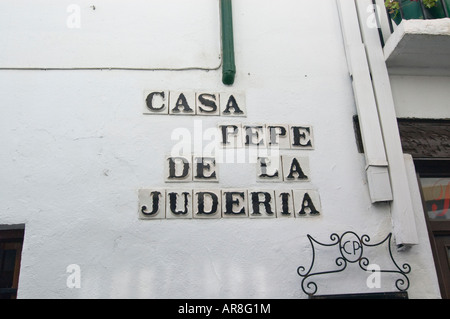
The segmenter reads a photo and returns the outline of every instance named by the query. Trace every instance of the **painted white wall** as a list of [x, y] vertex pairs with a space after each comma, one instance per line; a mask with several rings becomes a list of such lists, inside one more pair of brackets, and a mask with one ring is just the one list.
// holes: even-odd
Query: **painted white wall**
[[215, 68], [220, 65], [220, 39], [216, 36], [220, 33], [219, 7], [216, 0], [195, 0], [187, 2], [182, 0], [154, 1], [135, 0], [131, 3], [126, 3], [120, 0], [77, 1], [67, 0], [58, 1], [40, 0], [34, 1], [21, 0], [13, 2], [4, 0], [0, 4], [0, 26], [2, 33], [0, 44], [3, 49], [0, 55], [0, 67], [59, 68], [83, 67], [126, 68], [171, 68], [190, 67]]
[[406, 118], [448, 119], [450, 118], [450, 77], [426, 76], [390, 75], [393, 95], [396, 109], [397, 117]]
[[[351, 83], [348, 73], [335, 1], [303, 1], [235, 0], [233, 4], [237, 75], [233, 87], [224, 87], [221, 82], [221, 71], [43, 71], [1, 70], [0, 164], [0, 224], [26, 224], [19, 287], [19, 298], [304, 298], [296, 270], [301, 265], [308, 267], [311, 261], [311, 250], [306, 235], [310, 234], [322, 242], [327, 242], [331, 233], [342, 233], [348, 230], [369, 235], [374, 243], [380, 241], [391, 231], [390, 212], [386, 204], [371, 205], [366, 183], [364, 156], [357, 152], [351, 117], [356, 113]], [[143, 221], [138, 219], [137, 189], [153, 187], [167, 188], [163, 178], [164, 157], [175, 143], [170, 137], [173, 130], [184, 127], [194, 132], [194, 125], [199, 119], [204, 129], [217, 125], [221, 118], [160, 116], [142, 115], [144, 89], [246, 91], [248, 117], [234, 122], [312, 124], [314, 131], [316, 150], [301, 152], [310, 159], [311, 181], [299, 187], [319, 189], [323, 212], [318, 218], [261, 220], [240, 219]], [[419, 240], [424, 243], [404, 253], [394, 252], [397, 262], [411, 264], [409, 296], [413, 298], [438, 298], [432, 262], [429, 258], [426, 233], [421, 232]], [[219, 164], [219, 188], [291, 188], [283, 183], [257, 183], [254, 164]], [[317, 281], [320, 294], [369, 291], [365, 286], [367, 276], [350, 265], [345, 273]], [[190, 61], [189, 53], [198, 50], [198, 33], [183, 34], [184, 50], [170, 53], [169, 63], [177, 67]], [[177, 9], [186, 14], [202, 14], [217, 29], [218, 12], [207, 5], [201, 8], [177, 1]], [[180, 25], [168, 23], [157, 29], [150, 28], [141, 36], [150, 38], [164, 32], [167, 46], [177, 46], [180, 39], [170, 37], [180, 31]], [[77, 263], [81, 270], [81, 288], [66, 288], [66, 266]], [[132, 9], [126, 5], [131, 14], [120, 16], [122, 26], [130, 28], [120, 38], [134, 32], [134, 14], [143, 14], [138, 4]], [[84, 58], [58, 60], [61, 65], [71, 66], [82, 62], [103, 61], [99, 55], [87, 48]], [[47, 63], [53, 63], [54, 49], [35, 44], [31, 48]], [[124, 4], [99, 2], [96, 11], [123, 12]], [[15, 43], [6, 59], [26, 63], [21, 49]], [[153, 53], [140, 42], [123, 48], [124, 55], [147, 49], [150, 58]], [[50, 11], [47, 19], [36, 19], [38, 24], [53, 18], [65, 21], [67, 13]], [[326, 252], [320, 256], [325, 264], [333, 264], [339, 252]], [[394, 290], [393, 280], [385, 279], [382, 290]], [[25, 2], [30, 14], [42, 3]], [[150, 1], [169, 10], [171, 1]], [[110, 56], [105, 61], [120, 63], [126, 58]], [[92, 26], [102, 27], [102, 21], [90, 16]], [[157, 56], [155, 67], [168, 65]], [[182, 187], [191, 188], [199, 187], [199, 183], [187, 183]], [[65, 37], [66, 30], [60, 29], [55, 36]], [[34, 33], [40, 38], [43, 31], [36, 27]], [[205, 52], [214, 52], [215, 47], [208, 46]], [[145, 63], [138, 59], [136, 63], [145, 67]], [[299, 151], [284, 151], [289, 155]], [[2, 34], [11, 32], [0, 28]]]

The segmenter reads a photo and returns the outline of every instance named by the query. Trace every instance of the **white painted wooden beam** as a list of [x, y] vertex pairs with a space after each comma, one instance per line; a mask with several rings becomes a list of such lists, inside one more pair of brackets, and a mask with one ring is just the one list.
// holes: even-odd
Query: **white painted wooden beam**
[[361, 132], [362, 140], [364, 146], [366, 161], [366, 171], [370, 196], [372, 203], [393, 200], [389, 176], [388, 165], [377, 109], [376, 100], [374, 94], [364, 45], [361, 38], [355, 4], [353, 1], [345, 0], [337, 0], [348, 65], [353, 81], [353, 87]]
[[[372, 16], [374, 17], [375, 17], [378, 24], [378, 28], [381, 28], [383, 39], [385, 43], [389, 38], [391, 35], [389, 24], [388, 16], [386, 13], [385, 0], [375, 0], [376, 5], [375, 3], [374, 9], [376, 10], [376, 15]], [[367, 9], [367, 14], [371, 15], [371, 8], [369, 7], [365, 9]], [[368, 16], [369, 22], [372, 22], [372, 17]]]

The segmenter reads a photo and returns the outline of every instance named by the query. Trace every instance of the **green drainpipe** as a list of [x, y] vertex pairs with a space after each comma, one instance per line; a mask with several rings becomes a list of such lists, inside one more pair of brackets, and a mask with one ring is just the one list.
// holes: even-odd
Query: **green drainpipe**
[[233, 32], [232, 15], [232, 5], [231, 0], [221, 0], [221, 18], [222, 40], [222, 57], [223, 61], [222, 72], [222, 82], [227, 85], [230, 85], [234, 83], [235, 76], [236, 70], [234, 54]]

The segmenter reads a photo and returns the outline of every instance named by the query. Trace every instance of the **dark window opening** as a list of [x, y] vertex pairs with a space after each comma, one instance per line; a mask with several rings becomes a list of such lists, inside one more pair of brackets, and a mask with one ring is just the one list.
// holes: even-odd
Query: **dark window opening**
[[19, 279], [20, 265], [24, 234], [24, 229], [0, 229], [0, 299], [16, 299]]

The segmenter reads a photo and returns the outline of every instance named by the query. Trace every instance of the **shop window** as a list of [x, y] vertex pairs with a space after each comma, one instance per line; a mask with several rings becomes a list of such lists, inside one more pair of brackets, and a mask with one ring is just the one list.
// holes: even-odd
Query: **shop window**
[[424, 202], [426, 209], [426, 213], [429, 220], [433, 222], [436, 221], [443, 221], [445, 222], [450, 221], [450, 178], [442, 177], [422, 177], [421, 180]]
[[442, 297], [446, 299], [450, 299], [450, 171], [450, 161], [446, 161], [448, 167], [444, 170], [436, 169], [436, 162], [430, 161], [425, 165], [419, 161], [416, 165], [420, 179], [422, 191], [422, 196], [427, 225], [430, 237], [430, 241], [438, 277]]

